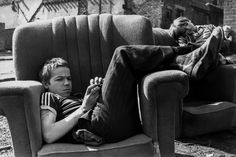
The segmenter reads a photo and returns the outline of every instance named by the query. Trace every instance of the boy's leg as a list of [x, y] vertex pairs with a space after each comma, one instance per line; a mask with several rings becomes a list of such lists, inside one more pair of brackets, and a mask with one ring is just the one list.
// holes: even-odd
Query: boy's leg
[[195, 78], [196, 79], [200, 79], [206, 75], [206, 74], [217, 66], [219, 62], [219, 52], [220, 52], [223, 41], [223, 31], [221, 27], [216, 27], [213, 31], [211, 35], [201, 47], [200, 47], [202, 52], [203, 51], [205, 54], [197, 63], [194, 67], [192, 71], [191, 77]]
[[184, 55], [180, 55], [175, 58], [173, 64], [171, 64], [172, 68], [174, 66], [180, 69], [185, 72], [192, 78], [198, 80], [205, 76], [210, 70], [217, 66], [217, 65], [219, 61], [219, 52], [221, 48], [221, 45], [223, 41], [223, 33], [221, 28], [220, 27], [216, 27], [209, 38], [206, 41], [202, 46], [196, 49], [188, 54]]
[[92, 118], [91, 122], [92, 132], [105, 138], [109, 142], [113, 142], [117, 141], [122, 140], [135, 134], [141, 131], [141, 127], [139, 117], [137, 98], [137, 84], [141, 76], [145, 75], [150, 72], [158, 70], [164, 65], [168, 62], [173, 59], [175, 53], [171, 47], [167, 46], [163, 47], [153, 46], [123, 46], [116, 49], [110, 64], [106, 75], [104, 81], [102, 88], [102, 92], [103, 104], [98, 104], [93, 111]]

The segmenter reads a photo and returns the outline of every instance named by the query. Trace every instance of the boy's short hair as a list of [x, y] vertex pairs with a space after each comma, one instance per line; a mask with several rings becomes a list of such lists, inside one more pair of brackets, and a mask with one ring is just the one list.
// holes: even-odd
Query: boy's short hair
[[[190, 28], [190, 23], [191, 24], [192, 24], [190, 19], [186, 17], [181, 16], [179, 17], [174, 20], [173, 21], [171, 25], [170, 26], [169, 30], [175, 34], [178, 39], [178, 35], [179, 36], [185, 35], [186, 31], [191, 29], [193, 28]], [[191, 25], [191, 27], [193, 27], [195, 26], [193, 25]]]
[[224, 31], [226, 32], [226, 31], [230, 33], [232, 30], [231, 26], [227, 25], [224, 25], [223, 28]]
[[191, 22], [190, 19], [189, 19], [186, 17], [181, 16], [177, 18], [173, 21], [172, 25], [176, 27], [180, 27], [187, 26], [189, 21], [190, 22]]
[[50, 82], [51, 74], [51, 72], [55, 69], [59, 67], [68, 67], [69, 69], [69, 65], [67, 61], [63, 59], [58, 57], [59, 58], [53, 58], [49, 60], [46, 61], [43, 66], [39, 73], [40, 81], [45, 84]]

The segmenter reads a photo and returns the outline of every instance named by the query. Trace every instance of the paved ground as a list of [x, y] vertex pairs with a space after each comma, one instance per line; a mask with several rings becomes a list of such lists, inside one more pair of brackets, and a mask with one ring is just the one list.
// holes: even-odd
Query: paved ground
[[191, 138], [181, 139], [177, 140], [175, 143], [177, 156], [183, 157], [187, 156], [202, 157], [236, 157], [236, 128], [233, 128], [235, 129], [220, 132], [203, 135]]
[[[233, 130], [224, 131], [217, 133], [200, 136], [192, 138], [184, 139], [180, 139], [175, 141], [175, 151], [176, 157], [236, 157], [236, 129], [231, 129]], [[0, 116], [0, 157], [14, 157], [13, 152], [13, 148], [10, 134], [9, 129], [6, 118], [2, 116]]]
[[13, 79], [14, 77], [14, 68], [12, 58], [12, 53], [10, 52], [0, 52], [0, 81], [6, 81], [10, 79]]

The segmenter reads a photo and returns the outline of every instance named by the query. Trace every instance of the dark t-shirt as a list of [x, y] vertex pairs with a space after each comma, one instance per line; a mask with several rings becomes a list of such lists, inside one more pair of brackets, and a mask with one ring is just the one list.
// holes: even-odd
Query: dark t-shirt
[[[69, 115], [81, 106], [83, 100], [77, 97], [67, 97], [67, 98], [60, 96], [60, 95], [49, 92], [46, 92], [41, 95], [41, 110], [50, 110], [56, 117], [56, 121], [62, 120], [63, 119]], [[73, 129], [72, 129], [65, 135], [56, 142], [63, 142], [76, 143], [72, 135]], [[77, 125], [73, 128], [76, 129]]]
[[41, 109], [47, 109], [54, 113], [57, 116], [56, 121], [63, 119], [69, 115], [81, 106], [83, 100], [75, 97], [67, 97], [67, 98], [60, 96], [60, 95], [49, 92], [46, 92], [42, 94], [41, 99]]

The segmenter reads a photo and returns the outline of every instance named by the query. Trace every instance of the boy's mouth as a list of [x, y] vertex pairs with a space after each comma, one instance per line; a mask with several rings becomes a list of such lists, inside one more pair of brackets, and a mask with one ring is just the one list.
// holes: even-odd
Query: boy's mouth
[[71, 93], [70, 92], [72, 91], [69, 89], [64, 89], [63, 92]]
[[65, 89], [61, 91], [63, 92], [61, 94], [67, 97], [68, 96], [70, 96], [71, 92], [71, 90], [69, 89]]

